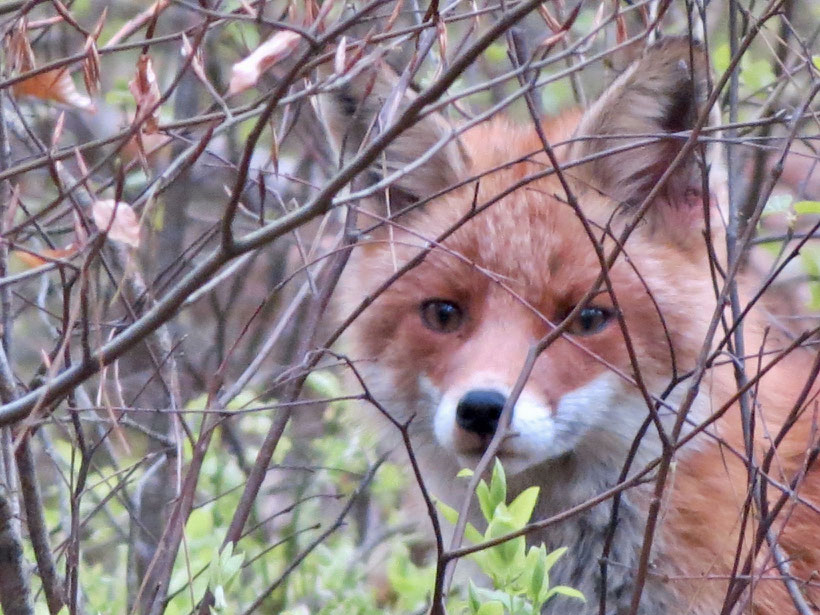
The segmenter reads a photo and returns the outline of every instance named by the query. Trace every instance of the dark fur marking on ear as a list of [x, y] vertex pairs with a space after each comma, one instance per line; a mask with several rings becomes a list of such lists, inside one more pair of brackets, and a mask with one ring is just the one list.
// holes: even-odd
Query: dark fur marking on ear
[[355, 115], [358, 106], [358, 102], [355, 97], [351, 95], [347, 86], [345, 86], [336, 93], [336, 97], [345, 115], [351, 117]]
[[680, 132], [689, 129], [693, 123], [693, 112], [696, 107], [695, 101], [693, 100], [696, 95], [691, 80], [688, 79], [681, 84], [681, 87], [675, 90], [670, 98], [664, 119], [662, 123], [662, 128], [668, 132]]
[[376, 171], [370, 170], [366, 172], [366, 177], [367, 185], [373, 185], [379, 183], [382, 179], [382, 175]]

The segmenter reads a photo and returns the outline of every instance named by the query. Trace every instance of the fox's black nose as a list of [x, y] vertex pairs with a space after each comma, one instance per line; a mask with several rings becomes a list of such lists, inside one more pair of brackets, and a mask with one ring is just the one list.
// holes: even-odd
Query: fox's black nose
[[456, 423], [465, 430], [483, 436], [492, 435], [496, 430], [500, 416], [506, 400], [504, 395], [494, 390], [473, 390], [466, 393], [459, 402], [456, 412]]

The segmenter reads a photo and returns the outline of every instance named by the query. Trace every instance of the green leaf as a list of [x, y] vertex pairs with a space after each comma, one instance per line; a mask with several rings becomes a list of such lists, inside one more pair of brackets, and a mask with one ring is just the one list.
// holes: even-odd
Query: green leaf
[[711, 56], [714, 66], [716, 74], [719, 75], [725, 72], [731, 62], [730, 49], [728, 43], [723, 43], [711, 52]]
[[224, 592], [224, 588], [228, 586], [232, 580], [238, 573], [244, 560], [244, 554], [241, 553], [233, 554], [234, 544], [229, 542], [221, 552], [217, 549], [214, 554], [209, 567], [208, 585], [215, 592], [218, 590]]
[[531, 572], [531, 578], [527, 590], [527, 594], [533, 602], [538, 602], [543, 588], [548, 584], [548, 572], [545, 565], [546, 555], [546, 547], [542, 544], [538, 547], [532, 547], [527, 557], [527, 567]]
[[208, 574], [209, 581], [207, 586], [214, 588], [220, 584], [221, 575], [220, 570], [220, 555], [218, 549], [210, 563]]
[[239, 572], [244, 561], [244, 554], [240, 553], [225, 559], [222, 566], [223, 582], [227, 586]]
[[507, 488], [505, 472], [500, 461], [496, 457], [489, 489], [490, 495], [490, 503], [491, 509], [493, 512], [500, 503], [506, 503], [507, 492]]
[[509, 533], [517, 529], [513, 523], [513, 518], [510, 513], [508, 507], [501, 502], [496, 508], [492, 519], [488, 525], [487, 531], [485, 533], [485, 538], [497, 538]]
[[116, 79], [105, 95], [105, 100], [108, 105], [116, 107], [121, 107], [125, 109], [135, 109], [135, 100], [128, 87], [128, 79], [124, 77]]
[[529, 522], [535, 507], [539, 494], [539, 487], [530, 487], [518, 495], [508, 507], [509, 512], [512, 518], [512, 522], [518, 528], [523, 527]]
[[557, 586], [552, 588], [548, 594], [548, 599], [556, 595], [560, 595], [581, 600], [582, 602], [586, 602], [585, 596], [578, 590], [568, 586]]
[[474, 544], [478, 544], [483, 542], [483, 537], [479, 531], [471, 523], [467, 523], [465, 527], [465, 537]]
[[820, 55], [814, 55], [812, 58], [813, 65], [814, 65], [816, 69], [820, 70]]
[[490, 491], [487, 483], [482, 479], [476, 487], [476, 494], [480, 508], [485, 519], [489, 522], [492, 518], [495, 508], [491, 500]]
[[567, 547], [560, 547], [549, 553], [546, 557], [545, 564], [545, 568], [548, 573], [556, 562], [565, 554], [568, 549]]
[[492, 601], [484, 604], [476, 611], [476, 615], [504, 615], [504, 608], [502, 603], [498, 601]]
[[[436, 500], [435, 503], [441, 514], [450, 524], [457, 525], [459, 514], [455, 509], [447, 505], [440, 500]], [[465, 527], [465, 537], [472, 542], [477, 544], [484, 541], [484, 538], [472, 524], [467, 523]]]
[[396, 606], [403, 612], [413, 612], [418, 610], [420, 606], [427, 602], [428, 597], [433, 588], [435, 576], [435, 566], [428, 566], [423, 568], [415, 565], [410, 559], [409, 548], [403, 543], [399, 543], [387, 565], [387, 577], [391, 587], [398, 598]]
[[463, 468], [457, 473], [456, 477], [459, 478], [468, 478], [473, 476], [474, 475], [474, 471], [468, 468]]
[[768, 200], [764, 208], [762, 215], [764, 217], [774, 214], [789, 212], [793, 200], [790, 195], [780, 194], [778, 195], [772, 195]]
[[[524, 537], [520, 536], [506, 541], [493, 547], [488, 550], [494, 564], [494, 570], [488, 572], [499, 578], [510, 578], [511, 568], [519, 554], [523, 560], [523, 553], [526, 546]], [[489, 524], [485, 535], [485, 539], [494, 539], [502, 537], [518, 529], [512, 523], [512, 519], [505, 504], [499, 504], [495, 515]]]
[[315, 370], [310, 373], [305, 381], [305, 386], [321, 397], [330, 398], [339, 397], [344, 394], [344, 390], [340, 380], [336, 375], [328, 370]]
[[468, 589], [468, 604], [470, 609], [473, 614], [477, 613], [481, 606], [476, 587], [472, 580], [469, 580]]
[[506, 45], [499, 43], [494, 43], [486, 49], [484, 53], [487, 60], [492, 63], [501, 63], [507, 61], [507, 51], [508, 49]]
[[165, 204], [159, 201], [151, 210], [149, 222], [154, 231], [161, 232], [164, 228], [165, 208]]
[[443, 517], [450, 523], [454, 525], [458, 522], [458, 512], [453, 508], [449, 506], [440, 500], [436, 499], [435, 502], [436, 506]]
[[744, 56], [741, 62], [742, 69], [740, 76], [741, 83], [750, 90], [755, 91], [770, 85], [775, 79], [770, 63], [766, 60], [762, 59], [758, 60], [753, 60], [748, 56]]
[[213, 589], [214, 603], [214, 609], [217, 611], [222, 611], [227, 607], [227, 603], [225, 597], [224, 589], [222, 585], [218, 585]]
[[794, 209], [797, 214], [820, 214], [820, 201], [799, 201], [794, 204]]
[[[814, 280], [820, 279], [820, 264], [817, 263], [820, 261], [820, 253], [813, 247], [805, 246], [800, 253], [800, 258], [806, 273]], [[813, 281], [808, 285], [811, 298], [809, 308], [815, 310], [820, 308], [820, 283]]]

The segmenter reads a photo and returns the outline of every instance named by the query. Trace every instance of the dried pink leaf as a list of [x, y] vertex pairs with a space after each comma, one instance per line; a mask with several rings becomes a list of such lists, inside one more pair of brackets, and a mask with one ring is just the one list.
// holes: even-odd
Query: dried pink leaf
[[28, 30], [32, 31], [55, 25], [60, 23], [64, 21], [63, 17], [59, 15], [56, 15], [51, 17], [35, 20], [30, 21], [28, 25]]
[[140, 242], [140, 228], [139, 219], [129, 204], [111, 199], [96, 200], [91, 207], [93, 219], [99, 230], [106, 233], [110, 239], [123, 242], [133, 247], [138, 247]]
[[[446, 61], [448, 44], [448, 39], [446, 26], [443, 20], [439, 20], [436, 24], [438, 41], [439, 43], [440, 54], [443, 61]], [[442, 61], [442, 67], [444, 65]]]
[[304, 22], [307, 26], [313, 24], [319, 12], [319, 8], [315, 0], [306, 0], [304, 3], [305, 14], [304, 17]]
[[548, 48], [554, 45], [566, 37], [568, 31], [564, 30], [559, 30], [559, 31], [543, 40], [539, 45], [539, 48]]
[[561, 27], [561, 23], [550, 13], [546, 6], [542, 4], [538, 8], [540, 14], [542, 18], [545, 22], [548, 28], [554, 33], [560, 31]]
[[33, 51], [28, 38], [28, 23], [26, 18], [23, 18], [18, 21], [17, 27], [13, 28], [6, 39], [5, 47], [6, 55], [12, 71], [19, 73], [27, 72], [33, 69], [35, 64]]
[[[573, 10], [563, 23], [559, 26], [557, 30], [554, 30], [554, 34], [548, 37], [537, 46], [540, 48], [549, 48], [561, 40], [567, 35], [578, 16], [580, 11], [581, 4], [578, 4]], [[546, 14], [542, 11], [542, 17]], [[549, 28], [553, 29], [552, 24]]]
[[96, 43], [106, 19], [107, 13], [107, 8], [104, 8], [101, 15], [92, 31], [86, 40], [85, 49], [86, 56], [83, 63], [83, 76], [86, 89], [91, 96], [95, 96], [100, 91], [100, 59]]
[[274, 169], [275, 176], [279, 176], [279, 143], [275, 125], [273, 119], [271, 122], [271, 130], [272, 134], [271, 139], [271, 152], [270, 156]]
[[301, 37], [298, 33], [288, 30], [282, 30], [275, 34], [244, 59], [233, 65], [228, 94], [232, 95], [243, 91], [255, 85], [263, 73], [275, 64], [289, 55], [296, 47]]
[[[82, 94], [78, 91], [67, 68], [59, 68], [42, 72], [22, 80], [12, 85], [12, 91], [16, 97], [31, 97], [43, 100], [50, 100], [76, 107], [83, 110], [94, 111], [95, 107], [89, 97]], [[35, 70], [35, 58], [28, 37], [26, 20], [22, 18], [6, 39], [5, 50], [13, 71], [19, 74]]]
[[334, 71], [336, 75], [344, 75], [346, 67], [345, 61], [346, 53], [346, 37], [342, 36], [338, 44], [334, 58]]
[[137, 73], [129, 83], [129, 88], [137, 103], [135, 122], [141, 122], [143, 132], [150, 134], [158, 132], [159, 123], [159, 113], [158, 104], [161, 99], [159, 88], [150, 57], [146, 54], [142, 54], [139, 58], [137, 64]]
[[83, 63], [83, 77], [86, 89], [91, 96], [96, 96], [100, 90], [100, 59], [96, 44], [90, 37], [86, 47], [86, 57]]
[[616, 42], [619, 46], [626, 41], [628, 37], [627, 26], [623, 14], [619, 13], [615, 16], [616, 26]]
[[95, 106], [91, 99], [78, 91], [67, 68], [45, 71], [16, 83], [11, 88], [16, 97], [28, 96], [42, 100], [51, 100], [91, 112], [96, 110]]
[[209, 83], [203, 65], [201, 48], [198, 48], [195, 53], [187, 36], [183, 32], [182, 37], [182, 45], [181, 52], [184, 58], [187, 58], [193, 54], [191, 61], [191, 67], [198, 79], [204, 83]]
[[56, 261], [62, 260], [73, 256], [79, 249], [78, 245], [72, 243], [61, 249], [44, 249], [38, 252], [26, 250], [13, 250], [11, 253], [27, 268], [34, 268]]
[[87, 177], [89, 174], [88, 166], [79, 148], [74, 148], [75, 159], [79, 171], [82, 177]]

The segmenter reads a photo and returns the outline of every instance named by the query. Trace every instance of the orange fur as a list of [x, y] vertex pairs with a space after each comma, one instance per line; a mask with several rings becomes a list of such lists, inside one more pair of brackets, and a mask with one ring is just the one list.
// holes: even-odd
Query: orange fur
[[[449, 182], [474, 176], [478, 179], [394, 220], [390, 229], [378, 228], [356, 248], [348, 273], [347, 305], [355, 306], [424, 247], [425, 243], [460, 225], [417, 266], [396, 280], [359, 318], [352, 333], [352, 349], [377, 397], [398, 416], [417, 415], [411, 427], [418, 454], [430, 473], [446, 485], [459, 465], [476, 461], [486, 440], [438, 417], [448, 398], [485, 384], [509, 391], [521, 371], [527, 351], [578, 303], [602, 270], [588, 235], [554, 174], [526, 184], [463, 223], [473, 207], [497, 198], [511, 185], [550, 166], [534, 130], [496, 119], [467, 131], [460, 139], [461, 158], [453, 148], [438, 153], [436, 173]], [[615, 298], [603, 291], [590, 303], [610, 311], [617, 299], [644, 383], [653, 395], [660, 395], [672, 378], [695, 368], [717, 303], [704, 234], [702, 190], [690, 177], [695, 164], [688, 162], [634, 231], [609, 274]], [[532, 453], [521, 444], [530, 435], [537, 450], [539, 434], [512, 434], [501, 447], [502, 461], [522, 458], [521, 487], [532, 482], [542, 485], [543, 516], [580, 501], [612, 482], [609, 471], [619, 472], [634, 429], [648, 414], [636, 384], [622, 328], [614, 321], [592, 335], [564, 334], [540, 354], [524, 392], [543, 413], [532, 425], [556, 420], [564, 403], [582, 390], [587, 397], [574, 401], [572, 421], [558, 425], [553, 448], [568, 439], [575, 443], [567, 450], [526, 461]], [[641, 613], [720, 613], [743, 524], [743, 510], [749, 488], [740, 407], [731, 403], [727, 411], [679, 452], [666, 491]], [[689, 47], [675, 39], [650, 50], [634, 71], [619, 78], [599, 104], [582, 116], [576, 111], [543, 123], [549, 143], [560, 143], [586, 130], [641, 133], [662, 129], [661, 113], [668, 88], [678, 104], [689, 73], [670, 77], [689, 56]], [[572, 190], [606, 254], [630, 218], [629, 201], [640, 203], [645, 193], [638, 171], [659, 175], [676, 152], [674, 143], [664, 142], [565, 171]], [[820, 605], [820, 471], [810, 467], [772, 529], [807, 602]], [[764, 375], [754, 397], [756, 463], [761, 462], [805, 385], [814, 354], [798, 348]], [[810, 394], [800, 417], [777, 448], [769, 474], [778, 484], [787, 486], [803, 469], [809, 448], [817, 445], [815, 405]], [[764, 541], [752, 567], [753, 582], [743, 613], [781, 615], [795, 611]], [[737, 392], [735, 374], [725, 357], [706, 373], [691, 416], [698, 424], [722, 408]], [[765, 309], [758, 304], [743, 321], [747, 354], [761, 353], [764, 368], [789, 340], [768, 330]], [[433, 331], [419, 316], [419, 306], [431, 298], [457, 304], [465, 317], [454, 332]], [[612, 145], [589, 140], [555, 150], [565, 163]], [[438, 189], [428, 172], [421, 181], [410, 172], [401, 181], [401, 188], [419, 197]], [[627, 494], [639, 517], [647, 512], [653, 485], [643, 485]], [[759, 511], [752, 505], [740, 556], [741, 568], [752, 545]], [[710, 213], [713, 246], [722, 246], [721, 211], [714, 203]], [[582, 575], [598, 571], [593, 557], [576, 576], [594, 590], [595, 585]], [[638, 84], [644, 105], [658, 104], [659, 110], [639, 108], [629, 95]], [[667, 427], [675, 420], [674, 395], [671, 409], [660, 409]], [[659, 452], [647, 443], [636, 467]], [[584, 470], [579, 474], [560, 475], [569, 460]], [[758, 360], [746, 359], [747, 377], [756, 377]], [[585, 534], [536, 535], [548, 542]], [[753, 284], [741, 278], [741, 296], [750, 298]], [[769, 506], [783, 493], [768, 484]], [[587, 491], [572, 494], [573, 481], [591, 485]], [[419, 144], [398, 141], [405, 155]], [[631, 559], [641, 545], [624, 547]], [[598, 613], [595, 597], [590, 595], [590, 612]], [[431, 135], [421, 140], [427, 148], [437, 140]], [[377, 215], [363, 225], [387, 215], [376, 208]], [[585, 466], [584, 455], [596, 461]]]

